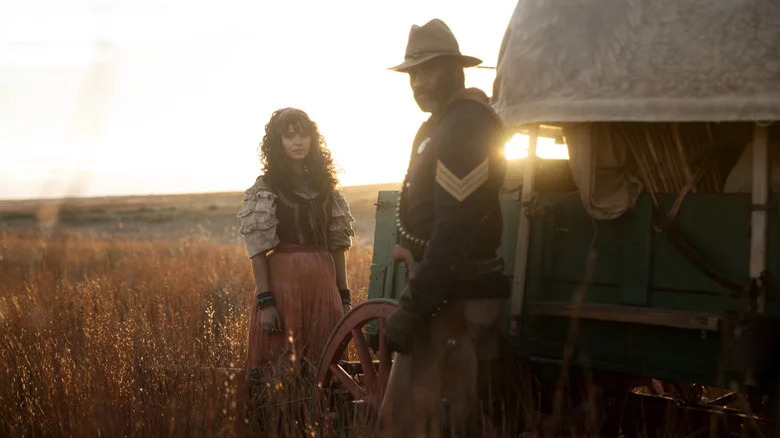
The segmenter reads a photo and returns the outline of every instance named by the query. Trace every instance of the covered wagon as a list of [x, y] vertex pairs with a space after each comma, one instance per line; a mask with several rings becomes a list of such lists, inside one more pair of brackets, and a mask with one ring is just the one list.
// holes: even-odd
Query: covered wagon
[[[502, 43], [492, 97], [495, 108], [511, 132], [529, 136], [529, 158], [512, 162], [521, 185], [509, 184], [502, 198], [504, 221], [502, 252], [513, 286], [505, 333], [520, 358], [558, 374], [572, 366], [620, 376], [646, 376], [650, 392], [662, 397], [671, 392], [662, 382], [692, 382], [774, 397], [778, 389], [780, 290], [773, 279], [780, 270], [780, 217], [777, 212], [780, 172], [780, 52], [780, 4], [769, 0], [688, 0], [624, 1], [523, 0], [518, 3]], [[379, 403], [391, 364], [390, 355], [381, 341], [382, 322], [404, 286], [403, 265], [391, 255], [397, 238], [394, 217], [397, 192], [381, 192], [377, 203], [375, 243], [368, 301], [345, 316], [322, 360], [319, 377], [323, 385], [340, 385], [371, 406]], [[570, 160], [546, 160], [535, 157], [538, 139], [548, 136], [568, 145]], [[710, 395], [679, 390], [688, 403], [723, 408], [727, 394]], [[349, 370], [339, 361], [347, 343], [357, 342], [361, 360]]]

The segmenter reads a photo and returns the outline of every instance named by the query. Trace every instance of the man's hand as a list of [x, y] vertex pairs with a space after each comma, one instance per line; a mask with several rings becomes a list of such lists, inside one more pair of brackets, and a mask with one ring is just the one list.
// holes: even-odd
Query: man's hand
[[408, 284], [413, 275], [415, 269], [419, 263], [414, 261], [413, 255], [408, 249], [404, 248], [399, 245], [395, 245], [392, 253], [394, 261], [403, 261], [405, 264], [405, 279]]
[[266, 308], [261, 310], [260, 321], [261, 326], [263, 331], [268, 334], [272, 334], [281, 333], [282, 329], [282, 322], [280, 317], [274, 305]]
[[422, 320], [418, 314], [402, 306], [390, 314], [386, 320], [384, 337], [386, 343], [391, 350], [401, 353], [410, 353], [415, 337], [419, 336], [422, 329]]

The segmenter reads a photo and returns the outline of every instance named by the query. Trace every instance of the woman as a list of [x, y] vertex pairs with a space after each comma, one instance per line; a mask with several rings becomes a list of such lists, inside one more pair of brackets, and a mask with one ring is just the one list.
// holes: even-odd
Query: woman
[[262, 367], [281, 359], [302, 359], [304, 367], [315, 365], [333, 327], [349, 308], [350, 295], [346, 279], [345, 251], [351, 244], [353, 218], [345, 198], [334, 188], [337, 184], [332, 158], [316, 125], [305, 112], [291, 107], [275, 111], [267, 125], [260, 149], [264, 173], [246, 193], [242, 209], [238, 214], [241, 220], [240, 232], [244, 237], [256, 285], [256, 299], [250, 312], [247, 377], [254, 380], [260, 377]]

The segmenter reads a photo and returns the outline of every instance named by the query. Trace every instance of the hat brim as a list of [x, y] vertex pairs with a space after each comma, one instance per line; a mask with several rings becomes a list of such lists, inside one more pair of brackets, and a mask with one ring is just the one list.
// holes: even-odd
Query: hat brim
[[478, 58], [464, 55], [443, 53], [441, 54], [431, 54], [413, 59], [409, 59], [400, 64], [393, 67], [389, 67], [390, 70], [401, 72], [408, 72], [409, 68], [419, 65], [438, 57], [445, 56], [458, 56], [461, 60], [463, 67], [472, 67], [481, 64], [482, 60]]

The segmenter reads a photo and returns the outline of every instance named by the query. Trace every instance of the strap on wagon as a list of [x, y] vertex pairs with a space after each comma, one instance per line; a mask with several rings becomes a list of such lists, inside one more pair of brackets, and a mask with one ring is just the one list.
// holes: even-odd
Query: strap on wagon
[[654, 210], [653, 221], [654, 225], [664, 233], [669, 241], [674, 245], [687, 260], [709, 278], [730, 291], [741, 294], [746, 289], [740, 284], [719, 273], [709, 265], [695, 248], [686, 240], [674, 221], [669, 220], [667, 214], [660, 208], [654, 204]]

